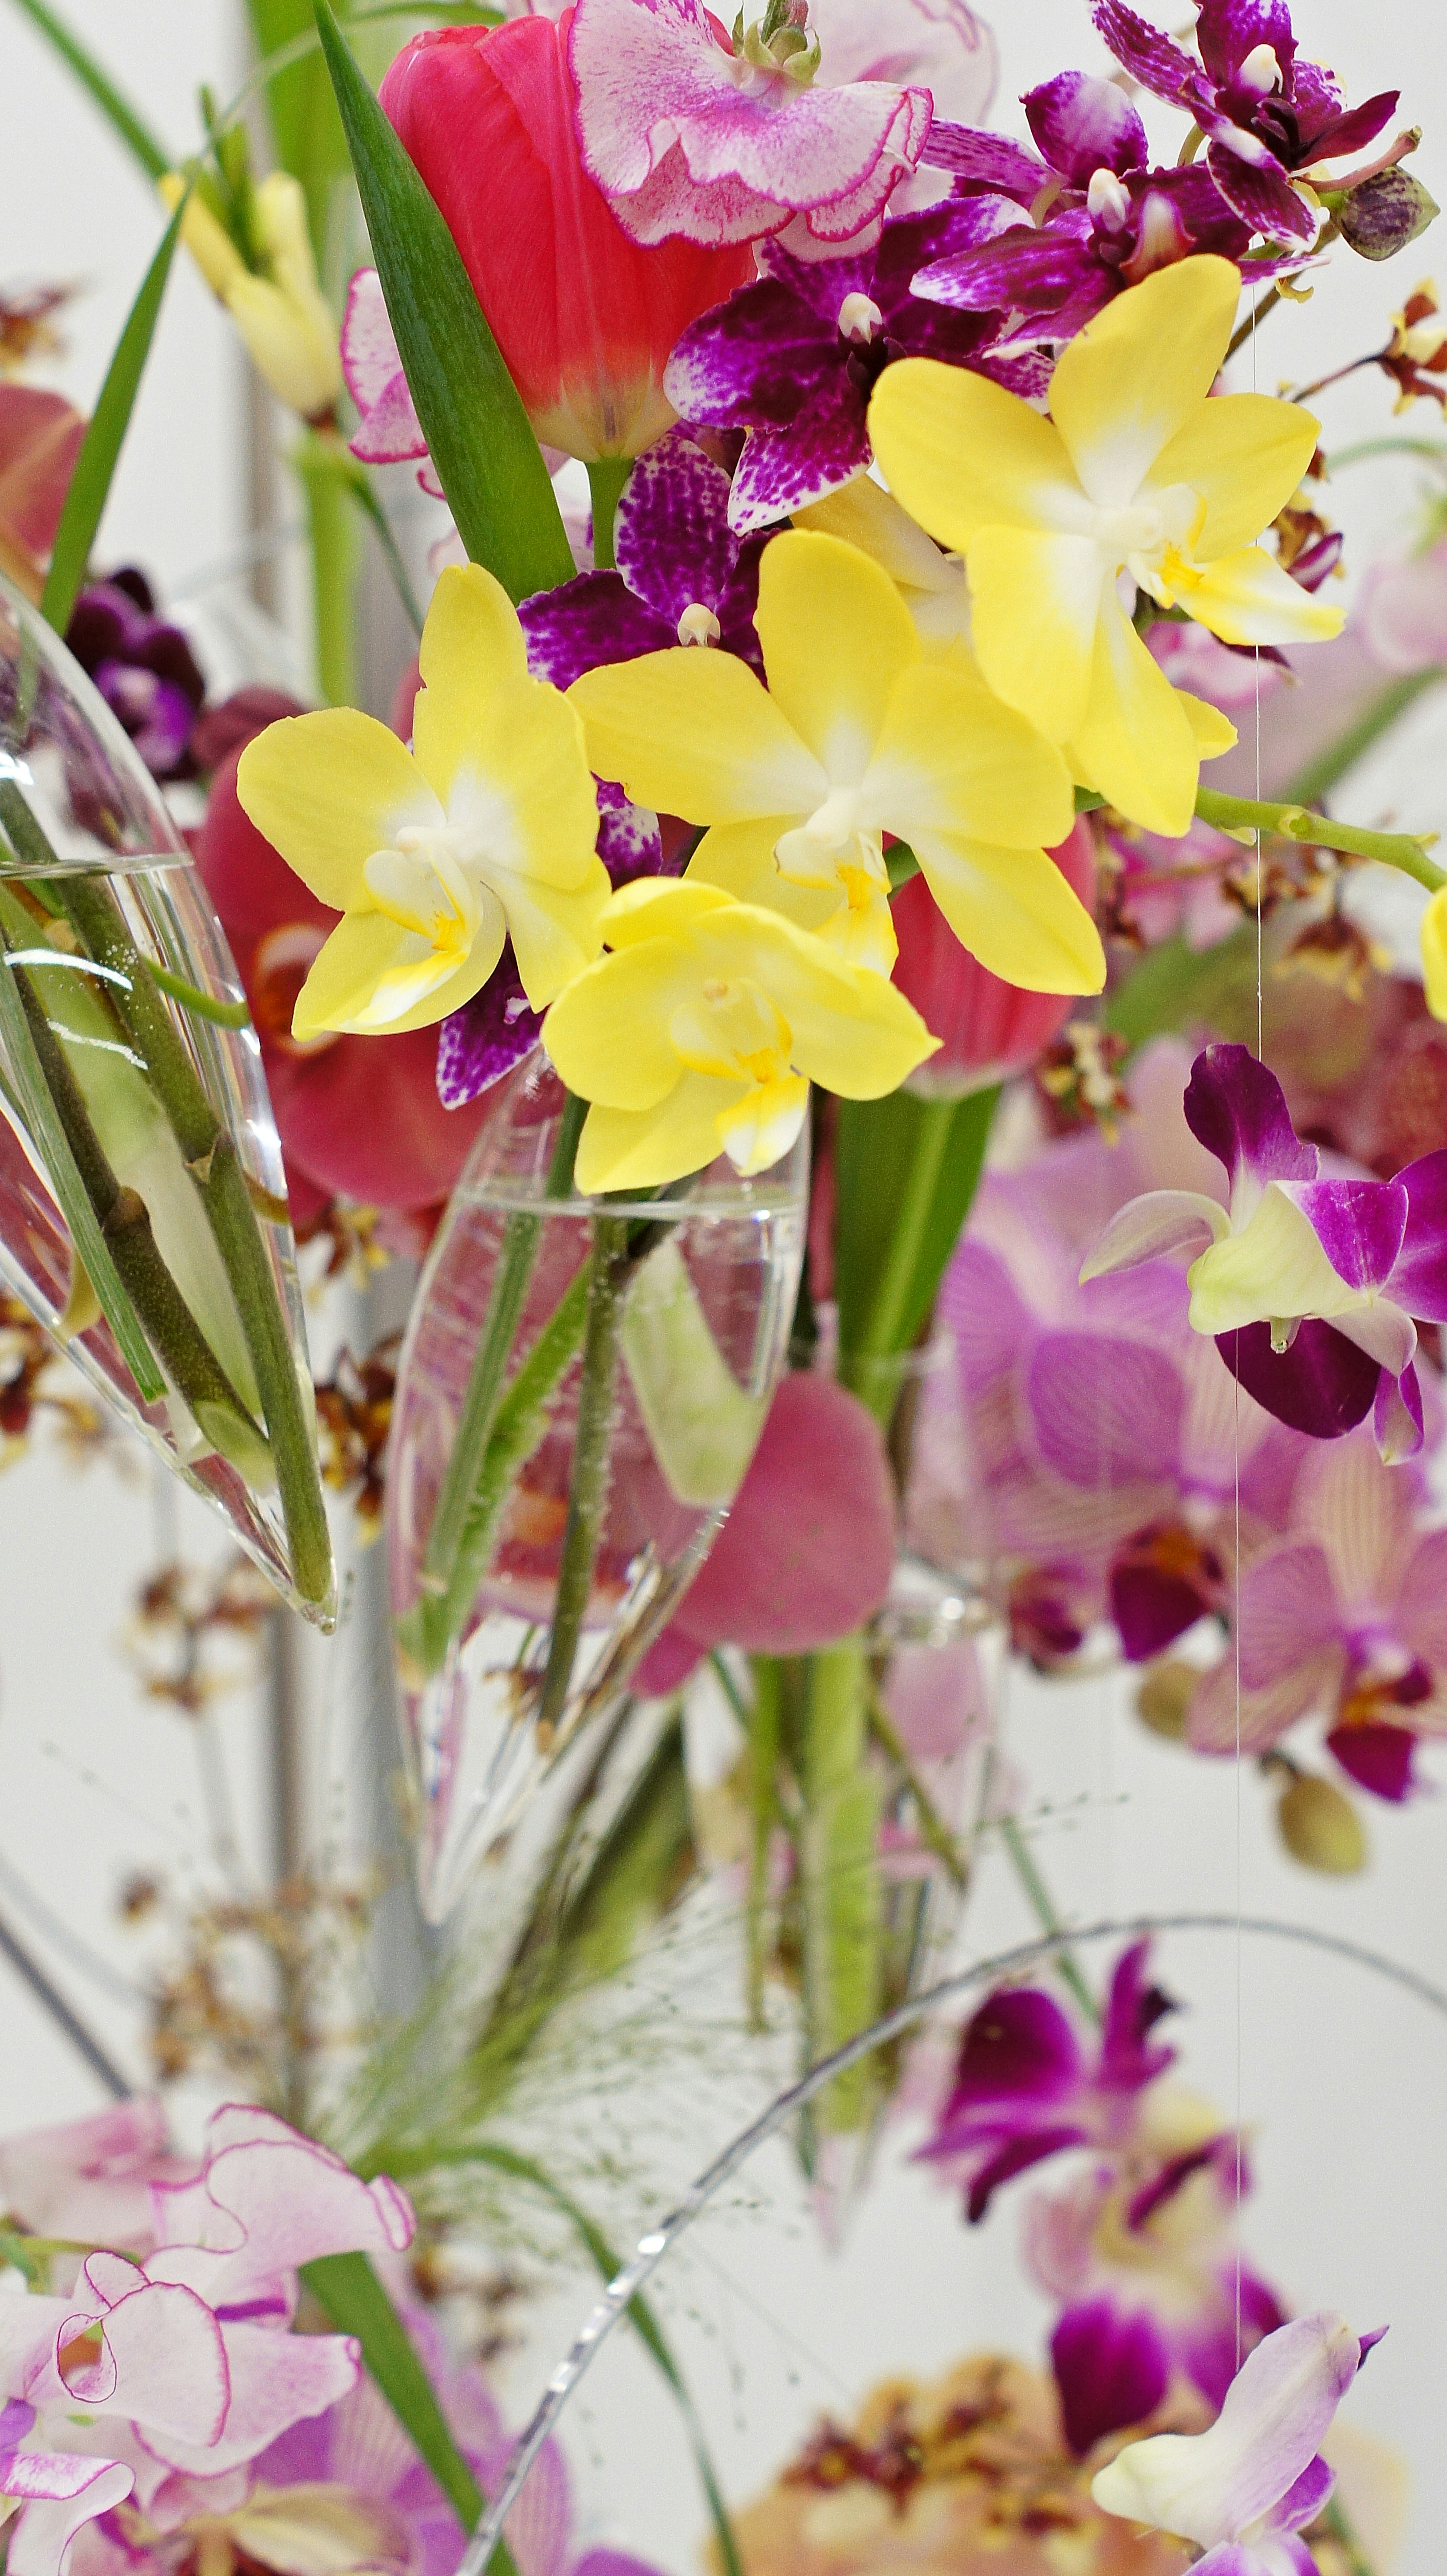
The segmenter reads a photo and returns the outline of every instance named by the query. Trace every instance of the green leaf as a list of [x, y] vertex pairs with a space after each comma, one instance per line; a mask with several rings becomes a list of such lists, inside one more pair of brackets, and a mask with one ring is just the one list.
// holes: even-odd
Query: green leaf
[[1249, 987], [1254, 1028], [1257, 941], [1254, 923], [1245, 923], [1206, 951], [1193, 951], [1180, 934], [1151, 949], [1106, 999], [1101, 1016], [1105, 1029], [1124, 1039], [1131, 1052], [1155, 1035], [1202, 1025], [1223, 1032], [1220, 1014], [1234, 1027], [1243, 993]]
[[58, 529], [40, 610], [57, 633], [63, 636], [84, 578], [149, 353], [190, 193], [188, 188], [172, 215], [121, 333], [74, 469]]
[[[335, 2328], [359, 2339], [367, 2371], [447, 2496], [465, 2532], [472, 2534], [487, 2503], [450, 2431], [430, 2379], [394, 2305], [366, 2255], [356, 2252], [320, 2257], [300, 2268], [302, 2279]], [[491, 2561], [503, 2576], [514, 2576], [505, 2544], [498, 2542]]]
[[895, 1375], [877, 1364], [911, 1349], [931, 1313], [938, 1286], [976, 1192], [998, 1091], [995, 1087], [956, 1100], [922, 1099], [904, 1089], [874, 1102], [839, 1101], [835, 1143], [836, 1184], [835, 1275], [839, 1315], [840, 1375], [887, 1422], [899, 1390]]
[[101, 65], [44, 0], [14, 0], [16, 4], [63, 59], [124, 144], [129, 149], [149, 179], [156, 180], [175, 166], [173, 159], [103, 69]]
[[[346, 144], [330, 80], [319, 52], [279, 69], [266, 83], [266, 99], [277, 163], [299, 180], [305, 192], [314, 250], [320, 263], [325, 253], [327, 221], [332, 184], [349, 168]], [[246, 0], [257, 52], [262, 60], [315, 31], [311, 0]]]
[[350, 54], [327, 0], [315, 0], [317, 21], [351, 154], [386, 303], [424, 436], [469, 557], [494, 573], [515, 601], [573, 578], [575, 567], [541, 450], [441, 214]]

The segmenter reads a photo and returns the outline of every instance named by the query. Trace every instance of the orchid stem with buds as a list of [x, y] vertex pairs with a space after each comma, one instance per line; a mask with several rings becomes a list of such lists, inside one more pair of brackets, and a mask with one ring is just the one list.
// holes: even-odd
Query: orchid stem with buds
[[1248, 841], [1259, 831], [1275, 833], [1295, 841], [1386, 864], [1410, 876], [1433, 893], [1447, 884], [1447, 873], [1426, 855], [1435, 835], [1383, 834], [1340, 822], [1290, 802], [1268, 802], [1224, 795], [1204, 788], [1198, 791], [1194, 809], [1200, 820], [1233, 837]]

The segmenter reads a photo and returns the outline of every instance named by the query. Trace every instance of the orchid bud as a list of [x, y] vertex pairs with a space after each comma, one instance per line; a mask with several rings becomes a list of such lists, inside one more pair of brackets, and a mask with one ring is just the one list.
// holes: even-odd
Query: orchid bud
[[1131, 202], [1128, 190], [1115, 172], [1106, 167], [1100, 167], [1090, 177], [1087, 193], [1087, 209], [1092, 219], [1114, 232], [1123, 229], [1130, 215]]
[[708, 249], [678, 237], [647, 248], [629, 240], [581, 163], [566, 25], [532, 14], [496, 28], [445, 27], [413, 39], [396, 58], [381, 85], [380, 101], [444, 217], [539, 440], [585, 461], [637, 455], [659, 438], [676, 417], [662, 390], [664, 367], [683, 328], [755, 274], [752, 248], [746, 243]]
[[1342, 236], [1357, 254], [1378, 263], [1394, 256], [1424, 232], [1441, 210], [1418, 178], [1399, 165], [1380, 172], [1344, 194], [1336, 216]]
[[702, 602], [693, 602], [684, 609], [677, 623], [677, 632], [680, 645], [687, 647], [708, 647], [719, 643], [722, 631], [721, 624], [716, 614]]
[[843, 299], [838, 316], [837, 326], [841, 339], [868, 346], [877, 331], [883, 327], [884, 318], [881, 308], [873, 299], [861, 292], [852, 292]]
[[1253, 49], [1240, 64], [1236, 75], [1235, 86], [1256, 98], [1265, 98], [1282, 87], [1282, 77], [1279, 59], [1269, 43], [1262, 43]]
[[[300, 184], [286, 172], [274, 172], [256, 189], [253, 201], [253, 228], [259, 265], [252, 268], [211, 209], [193, 192], [183, 217], [182, 237], [204, 278], [230, 314], [260, 375], [284, 404], [308, 422], [329, 418], [342, 389], [338, 331], [318, 286]], [[181, 200], [187, 183], [173, 172], [158, 182], [163, 201], [173, 209]]]
[[1142, 1676], [1135, 1698], [1135, 1713], [1151, 1732], [1170, 1741], [1183, 1741], [1190, 1706], [1202, 1677], [1199, 1669], [1180, 1657], [1165, 1657], [1151, 1664]]
[[1355, 1875], [1366, 1867], [1370, 1853], [1365, 1829], [1354, 1805], [1332, 1782], [1306, 1772], [1296, 1770], [1285, 1786], [1277, 1806], [1277, 1823], [1286, 1850], [1302, 1865], [1325, 1875]]

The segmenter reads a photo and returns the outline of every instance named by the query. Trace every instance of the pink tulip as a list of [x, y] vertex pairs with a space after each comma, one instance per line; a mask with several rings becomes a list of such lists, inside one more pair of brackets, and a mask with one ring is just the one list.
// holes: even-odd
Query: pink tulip
[[306, 1224], [336, 1195], [387, 1210], [415, 1213], [451, 1194], [489, 1110], [485, 1098], [460, 1110], [444, 1110], [436, 1090], [437, 1031], [428, 1029], [375, 1038], [344, 1036], [298, 1045], [289, 1032], [296, 993], [337, 917], [313, 896], [244, 814], [235, 790], [239, 750], [226, 759], [215, 778], [197, 854], [199, 869], [227, 932], [258, 1030], [297, 1223]]
[[580, 162], [568, 48], [571, 10], [558, 23], [533, 15], [496, 29], [444, 28], [421, 35], [404, 48], [382, 82], [381, 101], [447, 222], [540, 441], [586, 460], [637, 454], [659, 437], [675, 417], [661, 390], [664, 367], [683, 328], [754, 273], [748, 248], [710, 249], [679, 241], [646, 249], [627, 238]]
[[816, 1651], [851, 1633], [878, 1609], [888, 1588], [894, 1560], [896, 1512], [894, 1486], [882, 1434], [873, 1415], [859, 1399], [823, 1376], [795, 1372], [782, 1379], [744, 1482], [705, 1564], [640, 1670], [638, 1688], [659, 1693], [675, 1688], [707, 1651], [726, 1642], [756, 1653], [792, 1655]]
[[43, 578], [87, 421], [59, 394], [23, 384], [0, 382], [0, 569], [32, 599], [39, 600]]
[[[936, 906], [922, 875], [907, 882], [891, 904], [900, 949], [892, 979], [919, 1011], [942, 1045], [910, 1087], [932, 1097], [957, 1097], [991, 1086], [1033, 1064], [1079, 1006], [1070, 998], [1024, 991], [991, 974], [960, 944]], [[1089, 908], [1095, 899], [1095, 860], [1090, 828], [1082, 819], [1053, 855], [1073, 890]]]

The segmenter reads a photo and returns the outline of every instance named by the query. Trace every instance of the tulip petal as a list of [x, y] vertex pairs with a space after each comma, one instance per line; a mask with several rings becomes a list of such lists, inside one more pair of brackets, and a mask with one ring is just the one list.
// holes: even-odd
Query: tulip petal
[[1185, 562], [1168, 550], [1162, 581], [1172, 600], [1223, 641], [1239, 645], [1272, 645], [1331, 640], [1341, 632], [1346, 611], [1312, 595], [1260, 546], [1248, 546], [1203, 566]]
[[694, 648], [678, 648], [623, 666], [589, 672], [567, 693], [584, 720], [590, 765], [601, 776], [620, 779], [633, 801], [696, 823], [745, 821], [783, 812], [802, 817], [813, 812], [829, 792], [827, 775], [751, 671], [735, 656]]
[[1059, 752], [1030, 723], [988, 690], [973, 665], [961, 659], [945, 664], [917, 665], [900, 676], [889, 701], [864, 790], [872, 822], [915, 845], [917, 836], [935, 829], [1021, 849], [1062, 844], [1074, 826], [1074, 802], [1070, 778]]
[[[1109, 609], [1105, 560], [1093, 538], [1079, 535], [1050, 535], [1003, 525], [981, 527], [968, 544], [967, 558], [972, 604], [972, 642], [988, 686], [1056, 743], [1073, 743], [1091, 716], [1093, 698], [1100, 696], [1098, 632]], [[1156, 665], [1150, 664], [1157, 681], [1170, 693]], [[1124, 623], [1117, 603], [1116, 623]]]
[[1163, 2434], [1130, 2445], [1092, 2481], [1092, 2495], [1105, 2511], [1167, 2531], [1209, 2550], [1233, 2540], [1283, 2499], [1313, 2459], [1360, 2361], [1360, 2345], [1342, 2316], [1324, 2313], [1293, 2321], [1265, 2338], [1247, 2358], [1227, 2392], [1217, 2423], [1200, 2435]]
[[416, 761], [444, 806], [448, 806], [458, 768], [479, 756], [479, 743], [495, 734], [494, 710], [499, 691], [527, 676], [527, 647], [517, 615], [501, 585], [481, 565], [447, 565], [439, 576], [418, 652], [423, 686], [413, 708], [413, 736]]
[[771, 698], [798, 737], [823, 766], [832, 785], [860, 785], [869, 766], [883, 717], [897, 682], [922, 656], [915, 625], [889, 576], [865, 554], [830, 534], [790, 529], [766, 547], [761, 566], [757, 623]]
[[1050, 411], [1080, 481], [1093, 501], [1107, 508], [1132, 504], [1162, 452], [1187, 424], [1208, 393], [1224, 359], [1240, 298], [1240, 273], [1228, 260], [1197, 255], [1156, 271], [1086, 325], [1060, 356], [1050, 387]]
[[1195, 552], [1204, 562], [1248, 546], [1271, 524], [1301, 482], [1317, 445], [1320, 425], [1301, 407], [1255, 393], [1219, 395], [1198, 406], [1156, 457], [1144, 489], [1147, 494], [1186, 484], [1206, 502], [1206, 517], [1195, 538]]
[[1018, 397], [980, 375], [930, 359], [906, 359], [884, 370], [870, 403], [869, 432], [874, 453], [892, 493], [922, 526], [953, 549], [963, 552], [978, 529], [1000, 525], [1021, 530], [1085, 524], [1082, 499], [1065, 445], [1054, 426]]
[[1181, 838], [1191, 826], [1201, 760], [1191, 719], [1165, 676], [1126, 615], [1112, 587], [1104, 589], [1095, 633], [1087, 702], [1082, 720], [1065, 738], [1076, 771], [1135, 824], [1169, 838]]
[[991, 972], [1025, 991], [1066, 994], [1095, 993], [1103, 989], [1107, 967], [1097, 927], [1053, 859], [1042, 849], [1003, 849], [960, 834], [921, 830], [913, 844], [930, 892], [960, 942]]
[[598, 1104], [589, 1107], [577, 1155], [576, 1175], [579, 1188], [589, 1195], [611, 1190], [653, 1188], [706, 1168], [722, 1150], [718, 1123], [738, 1102], [749, 1086], [685, 1069], [663, 1100], [639, 1112]]
[[293, 1036], [303, 1041], [328, 1031], [362, 1034], [396, 1034], [438, 1022], [472, 998], [496, 966], [507, 931], [502, 906], [484, 890], [482, 925], [464, 963], [456, 965], [422, 938], [378, 911], [345, 914], [317, 954], [298, 997], [293, 1017]]
[[1195, 1192], [1174, 1189], [1149, 1192], [1129, 1201], [1109, 1222], [1079, 1271], [1081, 1283], [1138, 1265], [1143, 1262], [1188, 1250], [1195, 1252], [1229, 1234], [1229, 1220], [1226, 1210], [1215, 1200]]
[[247, 744], [237, 770], [237, 794], [248, 817], [320, 900], [339, 911], [358, 899], [366, 860], [378, 849], [395, 845], [397, 831], [408, 825], [437, 828], [445, 820], [441, 805], [406, 748], [386, 725], [353, 709], [336, 708], [281, 720]]

